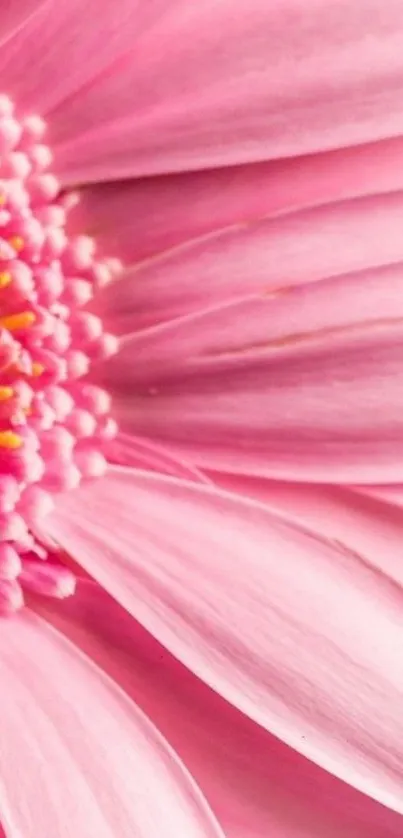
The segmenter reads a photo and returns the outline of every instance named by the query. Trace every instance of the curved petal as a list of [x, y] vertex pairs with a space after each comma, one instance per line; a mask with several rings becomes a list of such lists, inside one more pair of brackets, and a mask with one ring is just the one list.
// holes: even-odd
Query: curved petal
[[[29, 4], [38, 6], [38, 11], [2, 50], [0, 57], [0, 69], [3, 89], [15, 97], [19, 108], [39, 112], [44, 116], [51, 110], [75, 94], [79, 97], [81, 88], [90, 88], [98, 76], [102, 76], [117, 59], [121, 59], [131, 49], [134, 40], [162, 9], [164, 5], [163, 0], [119, 0], [118, 7], [106, 0], [48, 0], [38, 4], [37, 0]], [[80, 133], [83, 113], [70, 127], [75, 135]], [[10, 7], [27, 6], [27, 0], [13, 0]], [[62, 107], [59, 117], [59, 126], [63, 125], [65, 117]], [[51, 132], [51, 137], [56, 135], [56, 126]], [[5, 5], [8, 10], [9, 0]]]
[[132, 335], [124, 341], [120, 352], [102, 371], [103, 383], [114, 395], [114, 407], [122, 428], [165, 444], [172, 453], [194, 462], [198, 467], [299, 481], [376, 483], [403, 481], [403, 274], [399, 265], [384, 270], [291, 288], [282, 293], [246, 299]]
[[0, 667], [2, 688], [0, 696], [0, 750], [1, 798], [5, 799], [7, 809], [3, 807], [2, 818], [8, 837], [40, 838], [65, 838], [88, 835], [104, 838], [134, 838], [148, 838], [152, 835], [173, 838], [184, 835], [194, 838], [224, 838], [198, 790], [171, 749], [139, 709], [104, 674], [61, 635], [40, 619], [26, 611], [16, 619], [3, 621], [0, 627]]
[[[242, 0], [209, 0], [191, 5], [185, 0], [166, 0], [158, 17], [134, 38], [130, 54], [84, 90], [64, 104], [54, 116], [60, 163], [81, 183], [86, 176], [96, 180], [228, 165], [312, 152], [401, 135], [403, 127], [403, 114], [401, 106], [403, 28], [403, 10], [399, 0], [356, 0], [353, 9], [347, 0], [318, 0], [309, 4], [302, 0], [283, 0], [279, 3], [254, 0], [246, 5]], [[140, 11], [147, 7], [150, 0], [142, 0]]]
[[[265, 216], [297, 210], [304, 207], [343, 201], [361, 196], [400, 191], [403, 186], [403, 139], [399, 137], [392, 140], [302, 157], [271, 161], [258, 164], [182, 173], [160, 177], [150, 177], [112, 183], [95, 184], [82, 190], [80, 202], [68, 222], [96, 237], [107, 254], [114, 253], [123, 259], [126, 265], [146, 258], [190, 240], [223, 228], [239, 224], [249, 224]], [[136, 276], [133, 289], [134, 296], [139, 280]], [[338, 257], [330, 251], [329, 258]], [[171, 273], [170, 261], [166, 270]]]
[[368, 197], [251, 221], [241, 219], [241, 223], [198, 239], [134, 266], [121, 280], [106, 287], [98, 303], [119, 332], [130, 332], [213, 306], [236, 300], [250, 294], [266, 295], [295, 286], [362, 271], [362, 284], [367, 281], [364, 273], [393, 266], [399, 272], [403, 257], [403, 239], [401, 233], [403, 214], [403, 191], [395, 194]]
[[228, 838], [306, 838], [400, 838], [403, 822], [401, 817], [356, 791], [305, 759], [238, 712], [181, 665], [130, 616], [96, 584], [79, 584], [75, 597], [62, 601], [60, 608], [52, 609], [50, 601], [41, 602], [41, 614], [79, 646], [121, 685], [154, 721], [185, 762], [215, 810]]
[[403, 485], [396, 484], [388, 485], [360, 486], [358, 491], [366, 493], [365, 494], [378, 499], [383, 500], [395, 506], [399, 507], [403, 507]]
[[0, 4], [0, 44], [2, 48], [26, 26], [31, 23], [33, 16], [39, 12], [45, 4], [47, 0], [7, 0], [7, 2]]
[[271, 513], [265, 506], [195, 484], [114, 468], [104, 480], [66, 497], [48, 522], [49, 533], [87, 569], [141, 624], [192, 671], [259, 724], [322, 767], [402, 814], [403, 728], [402, 589], [389, 578], [387, 566], [374, 567], [357, 554], [345, 550]]
[[312, 484], [281, 482], [235, 475], [212, 473], [211, 478], [214, 483], [224, 489], [262, 502], [273, 511], [284, 515], [291, 521], [307, 527], [322, 537], [356, 553], [371, 565], [387, 572], [388, 576], [403, 588], [403, 564], [402, 559], [403, 537], [403, 521], [401, 510], [396, 508], [394, 492], [383, 492], [378, 488], [370, 487], [356, 488], [340, 486], [317, 486]]
[[185, 479], [203, 483], [209, 483], [209, 479], [194, 467], [187, 463], [177, 459], [170, 455], [168, 451], [146, 439], [120, 432], [115, 439], [105, 445], [104, 452], [109, 462], [124, 466], [131, 466], [139, 469], [166, 474]]

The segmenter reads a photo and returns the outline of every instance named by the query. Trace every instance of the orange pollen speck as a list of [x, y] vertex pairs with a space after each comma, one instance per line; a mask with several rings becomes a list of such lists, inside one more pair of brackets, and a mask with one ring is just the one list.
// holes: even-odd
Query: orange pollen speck
[[0, 289], [6, 287], [11, 283], [12, 279], [10, 272], [6, 271], [2, 271], [4, 272], [0, 272]]
[[34, 312], [30, 311], [26, 311], [15, 314], [0, 317], [0, 327], [4, 328], [11, 332], [14, 331], [28, 328], [34, 324], [36, 320], [36, 316]]
[[14, 391], [12, 387], [6, 386], [0, 386], [0, 402], [2, 402], [7, 401], [13, 397], [14, 393]]
[[22, 439], [19, 435], [12, 431], [0, 431], [0, 448], [17, 449], [21, 447], [22, 443]]
[[8, 241], [12, 248], [18, 253], [24, 248], [24, 239], [20, 236], [16, 235], [11, 237]]
[[35, 362], [32, 365], [32, 376], [35, 377], [39, 377], [44, 372], [45, 368], [41, 363]]
[[51, 168], [53, 153], [43, 141], [46, 124], [39, 115], [23, 114], [19, 117], [11, 100], [0, 93], [0, 471], [0, 617], [11, 615], [23, 606], [25, 593], [61, 599], [74, 593], [75, 576], [59, 547], [41, 536], [47, 532], [42, 522], [54, 507], [54, 498], [102, 477], [107, 470], [107, 454], [118, 429], [111, 413], [110, 394], [94, 381], [92, 366], [101, 364], [118, 350], [118, 339], [105, 330], [102, 317], [86, 307], [103, 287], [114, 279], [123, 267], [119, 260], [100, 257], [93, 237], [75, 232], [79, 218], [70, 223], [70, 215], [78, 201], [78, 193], [65, 192]]

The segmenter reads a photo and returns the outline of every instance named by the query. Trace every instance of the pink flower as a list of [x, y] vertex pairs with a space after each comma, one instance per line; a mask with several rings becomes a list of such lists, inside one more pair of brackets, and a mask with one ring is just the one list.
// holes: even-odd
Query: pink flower
[[319, 3], [210, 0], [195, 4], [165, 0], [16, 0], [0, 7], [1, 74], [0, 147], [0, 338], [0, 593], [3, 612], [19, 611], [0, 623], [0, 819], [7, 838], [133, 838], [400, 838], [402, 831], [403, 717], [402, 590], [402, 201], [403, 113], [401, 98], [403, 11], [399, 2]]

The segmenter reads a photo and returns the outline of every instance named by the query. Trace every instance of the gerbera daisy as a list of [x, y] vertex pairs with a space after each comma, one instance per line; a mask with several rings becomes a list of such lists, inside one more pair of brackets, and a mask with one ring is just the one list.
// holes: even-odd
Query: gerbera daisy
[[401, 95], [403, 8], [399, 2], [362, 1], [353, 9], [341, 0], [325, 3], [207, 0], [201, 4], [155, 0], [16, 0], [0, 8], [0, 166], [0, 597], [0, 820], [7, 838], [133, 838], [400, 838], [402, 830], [402, 495], [402, 257], [400, 160], [403, 156]]

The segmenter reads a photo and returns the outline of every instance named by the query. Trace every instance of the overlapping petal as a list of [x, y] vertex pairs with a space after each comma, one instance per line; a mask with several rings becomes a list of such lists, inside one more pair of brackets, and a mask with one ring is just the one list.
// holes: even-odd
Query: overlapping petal
[[327, 540], [354, 552], [371, 565], [385, 573], [399, 585], [403, 587], [402, 545], [403, 541], [403, 517], [398, 505], [402, 503], [401, 487], [351, 487], [330, 485], [320, 486], [309, 484], [273, 481], [242, 476], [213, 473], [213, 482], [225, 489], [262, 502], [271, 509], [300, 525], [306, 526]]
[[[66, 102], [55, 116], [55, 130], [59, 145], [61, 167], [75, 179], [99, 180], [228, 165], [313, 152], [401, 135], [403, 116], [401, 107], [403, 16], [400, 0], [361, 0], [352, 7], [348, 0], [319, 0], [312, 4], [297, 0], [269, 4], [264, 0], [254, 0], [246, 5], [238, 0], [208, 0], [193, 5], [184, 0], [171, 0], [133, 40], [130, 51], [94, 84]], [[150, 4], [144, 0], [138, 6], [140, 15]]]
[[[149, 258], [189, 240], [236, 225], [250, 225], [265, 217], [297, 211], [303, 208], [340, 202], [359, 197], [399, 191], [403, 188], [403, 139], [399, 137], [391, 140], [317, 154], [240, 166], [181, 173], [159, 177], [149, 177], [109, 183], [95, 184], [81, 191], [81, 201], [72, 218], [78, 231], [85, 230], [98, 238], [104, 252], [116, 254], [123, 258], [125, 265]], [[166, 268], [171, 283], [175, 269], [167, 257]], [[142, 269], [132, 285], [141, 284]], [[189, 266], [193, 273], [197, 268], [197, 258], [195, 253], [194, 265]], [[374, 204], [374, 212], [378, 213], [379, 202]], [[131, 290], [135, 301], [136, 288]], [[329, 253], [329, 257], [335, 258], [337, 254]], [[280, 260], [275, 252], [276, 264]], [[147, 281], [153, 285], [149, 275]]]
[[218, 696], [177, 661], [99, 587], [93, 584], [80, 583], [76, 596], [64, 602], [59, 610], [41, 606], [46, 618], [66, 634], [119, 683], [155, 722], [180, 755], [212, 805], [228, 838], [265, 838], [269, 835], [275, 838], [326, 838], [380, 838], [399, 838], [402, 827], [401, 817], [354, 790], [310, 762], [250, 721]]
[[119, 432], [116, 438], [106, 445], [105, 452], [109, 462], [125, 466], [133, 466], [139, 469], [166, 474], [198, 482], [209, 483], [208, 478], [193, 466], [170, 455], [169, 451], [148, 440], [129, 434]]
[[[177, 479], [113, 468], [105, 480], [60, 501], [48, 532], [144, 626], [142, 629], [98, 591], [89, 633], [77, 599], [58, 623], [149, 712], [190, 767], [231, 838], [293, 838], [308, 834], [312, 838], [399, 838], [402, 812], [402, 592], [400, 512], [387, 503], [389, 489], [376, 491], [307, 487], [304, 481], [374, 483], [403, 481], [402, 183], [398, 163], [401, 156], [402, 8], [398, 0], [318, 3], [208, 2], [91, 2], [52, 0], [35, 4], [26, 1], [0, 9], [1, 71], [5, 86], [22, 107], [51, 113], [57, 169], [65, 184], [147, 175], [140, 183], [89, 191], [81, 217], [93, 216], [87, 232], [103, 234], [103, 249], [114, 248], [128, 261], [140, 260], [122, 282], [105, 291], [101, 304], [112, 329], [130, 336], [108, 372], [120, 420], [132, 436], [121, 435], [114, 445], [114, 460], [172, 474]], [[73, 646], [28, 612], [0, 632], [0, 668], [8, 685], [1, 698], [0, 811], [9, 838], [81, 834], [219, 838], [220, 828], [181, 763], [136, 706]], [[272, 508], [202, 485], [202, 476], [185, 461], [225, 472], [225, 486], [264, 500]], [[229, 472], [301, 481], [290, 485], [234, 479]], [[142, 644], [137, 667], [124, 668], [137, 640]], [[163, 651], [145, 631], [163, 643], [178, 660]], [[106, 199], [99, 212], [92, 208], [100, 193]], [[40, 775], [44, 800], [34, 793]], [[222, 173], [199, 170], [224, 165]], [[154, 665], [162, 653], [163, 671]]]
[[2, 688], [0, 698], [0, 766], [1, 772], [0, 813], [8, 838], [63, 838], [88, 835], [104, 838], [125, 838], [159, 836], [169, 838], [185, 835], [194, 838], [223, 838], [222, 833], [203, 798], [181, 763], [153, 725], [116, 685], [72, 644], [42, 620], [27, 611], [17, 619], [3, 621], [0, 633], [0, 665]]
[[255, 296], [131, 335], [124, 342], [120, 353], [104, 371], [104, 383], [114, 393], [116, 411], [124, 428], [133, 433], [148, 436], [206, 468], [303, 481], [372, 483], [402, 481], [403, 443], [403, 290], [401, 269], [400, 265], [290, 288], [264, 296]]
[[324, 768], [398, 812], [403, 813], [401, 786], [403, 770], [401, 750], [403, 682], [401, 646], [402, 622], [402, 588], [390, 578], [387, 567], [375, 567], [356, 553], [341, 547], [274, 514], [264, 506], [196, 484], [116, 468], [89, 490], [81, 489], [64, 500], [48, 524], [50, 534], [82, 564], [156, 638], [198, 676], [263, 727]]
[[[134, 40], [162, 9], [162, 0], [120, 0], [119, 4], [112, 4], [107, 0], [90, 0], [84, 3], [80, 0], [43, 0], [35, 3], [39, 10], [32, 16], [25, 15], [25, 25], [7, 43], [0, 56], [0, 70], [3, 90], [16, 97], [19, 108], [39, 112], [43, 116], [76, 95], [80, 99], [81, 91], [88, 88], [100, 77], [108, 72], [112, 64], [130, 51]], [[80, 134], [83, 112], [75, 122], [69, 121], [69, 127], [76, 136]], [[63, 111], [60, 116], [60, 125], [66, 127]], [[50, 135], [52, 139], [57, 134], [55, 122]], [[28, 2], [24, 0], [20, 5], [21, 11]], [[11, 6], [18, 6], [17, 2], [13, 1]]]
[[[372, 271], [399, 265], [403, 262], [403, 242], [401, 234], [403, 215], [403, 192], [374, 196], [307, 209], [257, 220], [240, 219], [240, 223], [177, 247], [168, 252], [135, 265], [122, 281], [108, 287], [100, 304], [105, 315], [120, 332], [128, 332], [217, 305], [236, 300], [250, 294], [268, 295], [292, 287], [360, 272]], [[359, 309], [355, 314], [360, 319]], [[362, 283], [367, 281], [363, 274]]]

